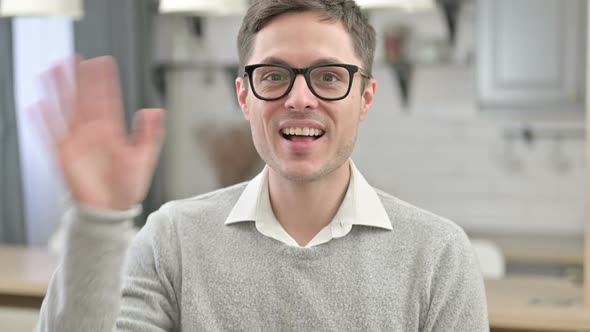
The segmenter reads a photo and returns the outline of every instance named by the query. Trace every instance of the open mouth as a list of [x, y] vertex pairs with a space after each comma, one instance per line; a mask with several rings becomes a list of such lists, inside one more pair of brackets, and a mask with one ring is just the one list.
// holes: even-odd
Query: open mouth
[[304, 127], [304, 128], [293, 127], [295, 128], [285, 128], [281, 130], [281, 135], [286, 139], [291, 141], [300, 140], [316, 140], [322, 137], [326, 133], [322, 130], [313, 128]]

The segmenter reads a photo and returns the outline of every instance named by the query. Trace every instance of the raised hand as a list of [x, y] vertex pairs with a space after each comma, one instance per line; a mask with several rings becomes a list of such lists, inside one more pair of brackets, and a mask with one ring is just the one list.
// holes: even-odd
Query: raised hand
[[61, 167], [66, 183], [75, 201], [84, 206], [105, 209], [126, 209], [141, 202], [146, 196], [153, 173], [157, 163], [164, 136], [164, 109], [143, 109], [137, 112], [134, 118], [133, 133], [129, 137], [125, 128], [117, 65], [112, 57], [100, 57], [88, 60], [74, 59], [56, 66], [50, 70], [45, 79], [48, 96], [39, 104], [43, 119], [54, 145], [58, 161]]

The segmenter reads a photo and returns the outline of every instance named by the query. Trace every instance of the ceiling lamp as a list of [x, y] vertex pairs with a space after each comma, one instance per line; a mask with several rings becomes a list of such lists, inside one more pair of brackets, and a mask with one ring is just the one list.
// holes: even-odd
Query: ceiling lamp
[[169, 14], [177, 14], [201, 16], [221, 16], [244, 15], [249, 4], [247, 0], [161, 0], [159, 9], [160, 13]]
[[41, 1], [37, 0], [0, 0], [0, 16], [63, 16], [79, 18], [83, 15], [83, 9], [82, 0], [45, 0]]
[[363, 9], [369, 10], [374, 9], [395, 9], [402, 10], [410, 12], [426, 10], [431, 10], [435, 8], [435, 4], [433, 0], [356, 0], [356, 3]]

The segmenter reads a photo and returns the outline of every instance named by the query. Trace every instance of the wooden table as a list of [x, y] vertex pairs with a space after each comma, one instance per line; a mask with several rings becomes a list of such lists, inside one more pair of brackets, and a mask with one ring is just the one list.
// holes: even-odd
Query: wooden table
[[569, 281], [556, 278], [523, 276], [524, 277], [512, 277], [496, 280], [486, 280], [486, 286], [490, 324], [493, 331], [590, 331], [590, 309], [584, 307], [583, 289], [582, 285], [576, 285]]
[[26, 247], [0, 245], [0, 306], [24, 307], [39, 308], [46, 293], [50, 279], [58, 264], [58, 257], [50, 253], [45, 249]]

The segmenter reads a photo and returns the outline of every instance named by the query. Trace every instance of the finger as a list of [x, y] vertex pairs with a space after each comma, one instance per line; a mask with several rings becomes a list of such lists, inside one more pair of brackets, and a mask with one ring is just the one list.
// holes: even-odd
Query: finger
[[57, 109], [52, 101], [45, 99], [30, 106], [26, 111], [37, 133], [39, 133], [43, 142], [46, 142], [53, 147], [58, 147], [67, 135], [67, 130], [65, 126], [65, 122], [61, 118], [61, 114]]
[[77, 74], [78, 90], [76, 112], [80, 114], [81, 121], [107, 121], [110, 128], [115, 129], [117, 135], [124, 135], [125, 131], [122, 100], [117, 66], [115, 60], [109, 56], [105, 56], [79, 62]]
[[162, 109], [143, 109], [135, 113], [132, 140], [132, 144], [137, 148], [143, 150], [156, 160], [163, 142], [165, 133], [165, 111]]
[[41, 76], [41, 80], [43, 84], [47, 100], [50, 100], [56, 104], [57, 110], [61, 112], [61, 117], [68, 128], [73, 121], [73, 117], [75, 114], [76, 86], [75, 79], [75, 70], [77, 62], [79, 62], [79, 58], [72, 56], [61, 61]]
[[54, 172], [56, 174], [60, 174], [59, 163], [59, 147], [65, 136], [59, 129], [58, 131], [53, 123], [47, 123], [44, 113], [48, 108], [44, 105], [47, 101], [41, 101], [29, 106], [24, 109], [24, 119], [28, 124], [27, 128], [32, 129], [32, 135], [34, 135], [34, 145], [40, 154], [42, 150], [50, 152], [45, 156], [46, 165], [50, 167]]
[[83, 59], [78, 55], [67, 57], [62, 63], [54, 68], [52, 73], [55, 84], [57, 88], [57, 95], [60, 109], [67, 120], [69, 125], [74, 126], [78, 125], [80, 122], [80, 115], [77, 111], [76, 104], [78, 91], [77, 76], [77, 68]]
[[52, 138], [47, 127], [44, 123], [43, 117], [41, 113], [41, 101], [27, 107], [24, 112], [26, 122], [30, 123], [34, 133], [38, 135], [39, 141], [44, 142], [51, 142]]

